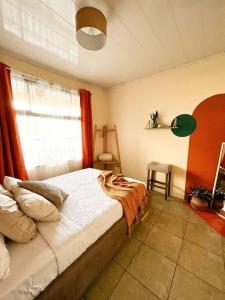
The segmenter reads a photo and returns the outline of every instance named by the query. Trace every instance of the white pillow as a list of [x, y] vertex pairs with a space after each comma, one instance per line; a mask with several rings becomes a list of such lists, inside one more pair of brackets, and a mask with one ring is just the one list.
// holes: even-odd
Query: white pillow
[[10, 192], [12, 192], [13, 189], [16, 185], [17, 187], [17, 182], [22, 181], [19, 179], [8, 176], [5, 176], [4, 179], [3, 183], [5, 188]]
[[4, 179], [4, 187], [13, 194], [14, 198], [18, 204], [19, 208], [22, 210], [25, 215], [35, 220], [36, 221], [46, 221], [44, 222], [53, 221], [57, 221], [61, 218], [60, 217], [59, 213], [56, 207], [49, 201], [40, 195], [32, 192], [23, 188], [19, 187], [18, 182], [22, 182], [19, 179], [7, 176], [5, 176]]
[[10, 262], [10, 258], [8, 250], [6, 247], [4, 239], [4, 237], [0, 232], [0, 280], [2, 280], [9, 276], [10, 272], [10, 266], [9, 268]]
[[36, 221], [41, 221], [45, 222], [52, 221], [58, 221], [60, 218], [59, 212], [57, 208], [49, 201], [40, 195], [37, 194], [23, 188], [21, 188], [17, 185], [12, 188], [12, 192], [17, 203], [18, 203], [19, 207], [24, 213], [24, 214], [28, 216]]
[[9, 191], [3, 187], [4, 186], [0, 184], [0, 194], [7, 196], [13, 199], [13, 194]]

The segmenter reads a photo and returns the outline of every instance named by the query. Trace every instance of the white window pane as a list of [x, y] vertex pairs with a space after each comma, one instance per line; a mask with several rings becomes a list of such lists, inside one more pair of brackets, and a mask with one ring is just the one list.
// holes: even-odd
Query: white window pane
[[25, 80], [21, 76], [13, 74], [12, 78], [12, 82], [14, 101], [14, 105], [17, 111], [17, 120], [24, 157], [27, 169], [29, 170], [37, 166], [59, 164], [71, 160], [80, 162], [82, 159], [82, 148], [80, 112], [80, 98], [78, 93], [65, 91], [56, 86]]

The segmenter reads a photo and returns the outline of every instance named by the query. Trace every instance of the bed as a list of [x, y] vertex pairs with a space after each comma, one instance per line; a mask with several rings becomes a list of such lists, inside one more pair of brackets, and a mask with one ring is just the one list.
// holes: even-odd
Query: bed
[[10, 267], [11, 271], [11, 275], [0, 283], [0, 300], [45, 299], [78, 299], [97, 275], [104, 267], [108, 261], [126, 239], [128, 238], [126, 221], [123, 215], [121, 204], [116, 200], [109, 198], [102, 190], [96, 179], [101, 171], [93, 169], [85, 169], [46, 180], [49, 183], [59, 187], [69, 194], [61, 210], [61, 220], [58, 222], [40, 222], [37, 224], [39, 232], [37, 237], [27, 244], [20, 244], [12, 242], [7, 243], [11, 259]]

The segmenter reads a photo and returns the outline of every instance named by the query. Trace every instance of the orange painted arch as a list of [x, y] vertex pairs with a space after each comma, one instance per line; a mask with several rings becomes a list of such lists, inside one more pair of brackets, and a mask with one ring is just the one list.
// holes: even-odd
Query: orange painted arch
[[187, 167], [186, 179], [185, 196], [187, 197], [190, 191], [190, 186], [201, 185], [211, 190], [213, 189], [214, 181], [222, 142], [225, 142], [225, 94], [218, 94], [208, 98], [199, 104], [194, 111], [193, 114], [197, 122], [197, 128], [194, 133], [190, 136], [189, 145]]

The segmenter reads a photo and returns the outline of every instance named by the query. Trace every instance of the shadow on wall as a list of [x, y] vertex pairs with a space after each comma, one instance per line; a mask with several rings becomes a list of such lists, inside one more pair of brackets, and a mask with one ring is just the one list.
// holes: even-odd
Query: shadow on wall
[[211, 190], [212, 190], [216, 172], [217, 166], [221, 145], [221, 143], [225, 141], [225, 94], [219, 94], [208, 98], [199, 104], [194, 111], [193, 114], [197, 121], [197, 130], [190, 136], [189, 146], [187, 168], [186, 181], [185, 196], [188, 196], [191, 186], [197, 185], [201, 185]]
[[[172, 169], [171, 184], [171, 196], [176, 195], [183, 195], [184, 193], [184, 189], [181, 185], [177, 185], [173, 183], [175, 182], [180, 182], [179, 178], [180, 179], [181, 179], [185, 178], [186, 174], [186, 170], [177, 166], [173, 165]], [[160, 181], [165, 182], [165, 174], [158, 172], [155, 178], [155, 179]], [[164, 190], [158, 188], [154, 188], [154, 191], [161, 192], [159, 193], [164, 193]], [[145, 181], [146, 183], [146, 179], [147, 179], [146, 177]], [[180, 198], [182, 197], [180, 196], [179, 196]], [[178, 199], [178, 196], [177, 197]]]
[[[176, 179], [183, 178], [186, 176], [186, 170], [184, 169], [173, 165], [172, 173], [171, 184], [171, 195], [178, 194], [183, 194], [184, 192], [183, 187], [179, 186], [173, 183], [178, 180]], [[174, 177], [176, 177], [175, 181], [174, 178]]]

